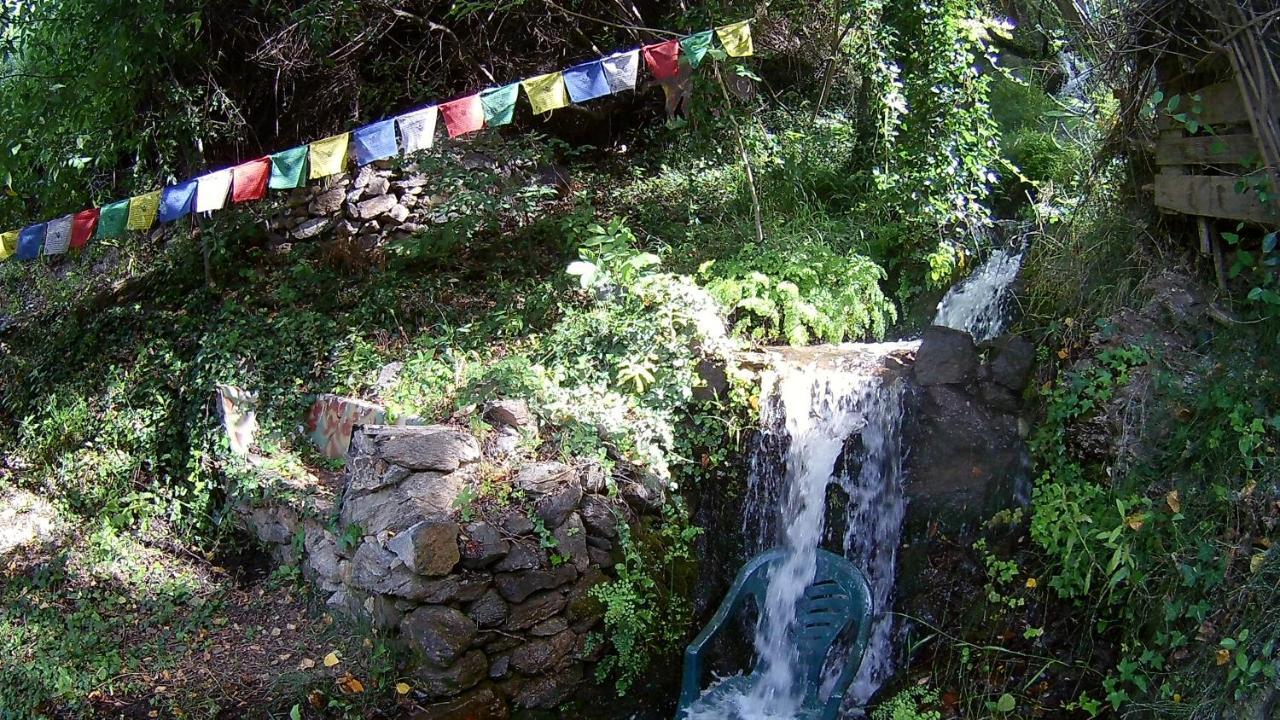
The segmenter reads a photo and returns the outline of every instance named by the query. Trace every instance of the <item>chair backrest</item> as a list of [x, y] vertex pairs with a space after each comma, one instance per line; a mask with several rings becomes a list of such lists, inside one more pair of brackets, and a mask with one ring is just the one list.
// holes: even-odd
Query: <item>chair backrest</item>
[[[851, 671], [841, 673], [836, 690], [843, 690], [853, 679], [865, 649], [873, 603], [868, 583], [863, 573], [844, 557], [819, 549], [817, 553], [815, 577], [797, 604], [792, 640], [798, 652], [797, 676], [805, 683], [807, 695], [816, 695], [822, 683], [822, 671], [833, 645], [853, 624], [857, 623], [845, 663]], [[746, 564], [750, 571], [741, 589], [754, 597], [758, 612], [765, 613], [764, 601], [770, 573], [786, 556], [782, 550], [774, 549], [757, 556]]]

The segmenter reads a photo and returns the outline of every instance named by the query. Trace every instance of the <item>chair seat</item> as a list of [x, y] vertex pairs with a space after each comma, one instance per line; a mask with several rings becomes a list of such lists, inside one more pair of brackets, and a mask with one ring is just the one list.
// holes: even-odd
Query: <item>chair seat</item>
[[765, 714], [751, 695], [756, 683], [756, 677], [736, 675], [718, 681], [707, 688], [694, 704], [689, 706], [685, 718], [691, 720], [807, 720], [819, 717], [824, 707], [817, 697], [811, 696], [804, 698], [802, 707], [793, 713], [775, 714]]

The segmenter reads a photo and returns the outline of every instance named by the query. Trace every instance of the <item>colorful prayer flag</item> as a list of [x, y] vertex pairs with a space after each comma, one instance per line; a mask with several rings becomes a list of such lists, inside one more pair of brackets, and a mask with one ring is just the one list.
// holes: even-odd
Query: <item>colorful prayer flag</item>
[[400, 130], [402, 141], [402, 151], [407, 156], [425, 149], [432, 147], [437, 123], [438, 111], [437, 106], [431, 106], [399, 116], [396, 120]]
[[358, 165], [366, 165], [376, 161], [395, 156], [398, 152], [395, 128], [395, 121], [391, 119], [371, 124], [353, 131], [356, 159]]
[[680, 44], [682, 56], [692, 68], [697, 68], [711, 48], [713, 40], [713, 32], [709, 30], [691, 35], [681, 39]]
[[149, 193], [141, 194], [130, 199], [127, 218], [127, 229], [140, 231], [150, 229], [154, 223], [160, 203], [161, 191], [154, 191]]
[[505, 86], [487, 89], [479, 93], [483, 109], [485, 123], [491, 127], [509, 124], [513, 119], [519, 92], [520, 83], [512, 83]]
[[350, 137], [350, 133], [343, 133], [318, 141], [312, 142], [309, 147], [309, 178], [314, 180], [342, 173], [345, 169]]
[[130, 201], [126, 199], [106, 205], [100, 208], [100, 212], [97, 233], [98, 239], [114, 238], [123, 234], [127, 223]]
[[617, 93], [635, 88], [637, 83], [640, 50], [634, 50], [627, 52], [619, 53], [602, 59], [601, 62], [604, 73], [612, 93]]
[[232, 168], [232, 202], [236, 203], [259, 200], [265, 197], [271, 170], [270, 158], [265, 157], [247, 162]]
[[716, 33], [729, 56], [738, 57], [750, 56], [754, 54], [754, 49], [749, 20], [727, 25], [717, 28]]
[[69, 248], [73, 219], [73, 215], [68, 215], [49, 222], [47, 228], [43, 252], [45, 256], [62, 254], [66, 252]]
[[0, 260], [5, 260], [12, 256], [16, 251], [19, 234], [19, 231], [9, 231], [0, 234]]
[[439, 105], [439, 111], [443, 117], [448, 134], [452, 138], [482, 129], [484, 122], [484, 110], [479, 94], [465, 97]]
[[642, 49], [647, 66], [656, 79], [660, 81], [668, 80], [676, 77], [679, 71], [679, 59], [680, 45], [678, 40], [671, 40], [667, 42], [646, 46]]
[[572, 67], [563, 72], [563, 80], [572, 101], [578, 103], [587, 101], [610, 94], [612, 90], [606, 78], [602, 63], [599, 59]]
[[92, 208], [78, 212], [74, 215], [70, 245], [72, 249], [80, 249], [86, 246], [88, 241], [93, 235], [98, 225], [100, 212], [99, 208]]
[[555, 72], [526, 79], [520, 82], [529, 98], [534, 114], [540, 114], [567, 106], [570, 103], [562, 72]]
[[167, 187], [163, 191], [158, 212], [158, 221], [167, 223], [173, 222], [191, 213], [193, 209], [193, 201], [195, 197], [198, 184], [198, 180], [189, 180], [178, 184]]
[[210, 212], [223, 209], [232, 184], [232, 170], [228, 168], [210, 173], [197, 178], [197, 187], [194, 212]]
[[304, 171], [309, 150], [308, 146], [301, 146], [270, 155], [272, 168], [268, 188], [281, 190], [297, 188], [304, 184]]
[[36, 259], [39, 255], [41, 246], [44, 240], [46, 229], [46, 223], [41, 223], [36, 225], [28, 226], [20, 231], [16, 255], [19, 260], [27, 261]]

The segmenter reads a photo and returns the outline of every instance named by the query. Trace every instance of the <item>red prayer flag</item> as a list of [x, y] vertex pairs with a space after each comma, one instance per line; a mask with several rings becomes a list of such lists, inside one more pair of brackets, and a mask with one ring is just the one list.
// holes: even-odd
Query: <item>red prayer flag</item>
[[259, 200], [265, 197], [269, 178], [271, 173], [271, 160], [265, 157], [238, 165], [232, 168], [232, 202], [236, 203], [248, 201]]
[[73, 218], [72, 229], [69, 245], [72, 248], [79, 249], [84, 247], [95, 232], [98, 223], [100, 211], [97, 207], [76, 213]]
[[438, 105], [439, 111], [443, 117], [449, 137], [453, 138], [466, 133], [481, 130], [484, 125], [484, 116], [483, 105], [478, 94]]
[[652, 74], [660, 81], [668, 80], [676, 77], [679, 71], [679, 59], [680, 45], [678, 40], [671, 40], [666, 42], [642, 47], [643, 53], [647, 65]]

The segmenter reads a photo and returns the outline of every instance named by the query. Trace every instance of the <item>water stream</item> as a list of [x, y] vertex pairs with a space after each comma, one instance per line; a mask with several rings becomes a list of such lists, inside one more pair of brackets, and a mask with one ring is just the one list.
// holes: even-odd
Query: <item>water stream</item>
[[[800, 707], [803, 684], [795, 676], [797, 650], [792, 642], [797, 603], [814, 577], [819, 546], [846, 556], [865, 573], [872, 589], [875, 613], [871, 620], [870, 639], [858, 673], [846, 697], [846, 713], [855, 715], [894, 671], [893, 608], [897, 553], [906, 506], [902, 475], [905, 451], [902, 440], [906, 376], [892, 370], [896, 356], [919, 349], [915, 341], [788, 349], [781, 352], [762, 379], [761, 431], [750, 459], [750, 474], [742, 530], [759, 552], [776, 546], [785, 549], [784, 559], [771, 574], [754, 633], [755, 664], [752, 684], [724, 680], [723, 692], [709, 692], [689, 720], [790, 720]], [[974, 275], [952, 288], [940, 304], [935, 323], [970, 332], [980, 342], [1004, 332], [1011, 295], [1010, 287], [1022, 264], [1022, 250], [997, 250]], [[829, 659], [826, 692], [845, 659]], [[829, 500], [843, 493], [845, 501], [828, 507]]]
[[939, 304], [933, 324], [969, 332], [977, 343], [995, 338], [1004, 332], [1009, 314], [1009, 306], [1012, 301], [1011, 286], [1021, 268], [1023, 259], [1023, 248], [995, 250], [983, 265], [966, 278], [951, 288]]

